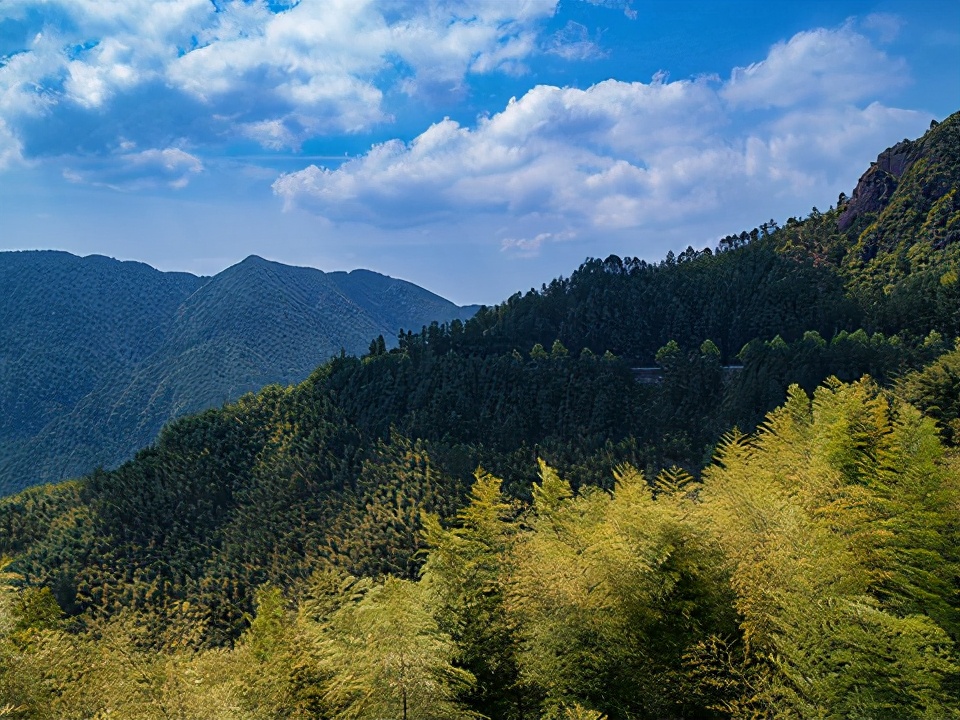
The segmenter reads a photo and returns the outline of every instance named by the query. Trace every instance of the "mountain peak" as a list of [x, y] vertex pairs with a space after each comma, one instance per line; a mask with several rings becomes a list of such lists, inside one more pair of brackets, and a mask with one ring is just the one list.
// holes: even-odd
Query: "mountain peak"
[[235, 264], [238, 266], [263, 265], [275, 263], [273, 263], [256, 254], [251, 254], [238, 263]]
[[[838, 230], [845, 231], [854, 225], [859, 218], [880, 213], [889, 205], [902, 180], [920, 159], [927, 157], [940, 161], [942, 155], [956, 155], [956, 136], [960, 130], [960, 113], [955, 113], [941, 122], [933, 121], [924, 136], [914, 141], [905, 139], [880, 153], [870, 167], [862, 176], [837, 221]], [[937, 193], [937, 187], [925, 188], [924, 194]], [[942, 191], [946, 191], [953, 185], [944, 182]], [[943, 193], [929, 199], [936, 201]]]
[[[298, 382], [342, 348], [357, 355], [367, 349], [371, 339], [381, 335], [392, 345], [400, 328], [415, 328], [464, 316], [462, 309], [420, 287], [370, 271], [353, 271], [350, 282], [317, 269], [291, 266], [251, 255], [211, 278], [160, 272], [143, 263], [117, 261], [103, 256], [78, 257], [62, 251], [0, 252], [0, 387], [0, 460], [0, 495], [36, 482], [55, 481], [123, 461], [154, 438], [162, 425], [176, 416], [218, 405], [269, 384]], [[64, 365], [73, 369], [65, 380]]]

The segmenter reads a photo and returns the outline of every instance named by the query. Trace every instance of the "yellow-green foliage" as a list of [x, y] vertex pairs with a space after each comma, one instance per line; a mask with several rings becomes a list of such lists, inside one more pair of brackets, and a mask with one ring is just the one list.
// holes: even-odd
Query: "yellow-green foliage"
[[578, 492], [545, 462], [526, 511], [503, 497], [500, 480], [479, 471], [469, 502], [445, 527], [434, 515], [421, 518], [428, 555], [419, 581], [356, 579], [328, 566], [287, 594], [269, 583], [261, 586], [245, 632], [231, 648], [195, 650], [204, 625], [184, 602], [158, 618], [129, 608], [111, 618], [64, 618], [48, 589], [21, 588], [12, 572], [0, 576], [0, 716], [15, 718], [302, 718], [436, 718], [639, 720], [644, 718], [899, 719], [947, 720], [959, 717], [960, 468], [956, 457], [944, 453], [933, 421], [865, 380], [851, 385], [832, 380], [809, 397], [798, 387], [755, 435], [728, 434], [700, 482], [675, 468], [649, 482], [633, 467], [620, 467], [612, 492], [586, 486]]
[[942, 437], [947, 444], [955, 445], [960, 444], [960, 340], [958, 340], [955, 349], [942, 355], [922, 370], [911, 373], [900, 382], [900, 391], [908, 401], [935, 419], [938, 423]]
[[443, 633], [422, 601], [419, 586], [409, 581], [390, 578], [382, 585], [362, 589], [355, 598], [350, 598], [324, 622], [318, 634], [319, 651], [323, 665], [329, 671], [329, 679], [324, 686], [324, 698], [335, 711], [332, 717], [376, 720], [389, 717], [405, 720], [454, 720], [473, 716], [456, 702], [457, 692], [467, 688], [475, 681], [468, 672], [450, 664], [456, 650], [449, 637]]
[[622, 469], [612, 494], [589, 488], [574, 498], [568, 486], [550, 468], [542, 466], [542, 482], [535, 492], [531, 530], [517, 544], [513, 602], [525, 640], [522, 667], [529, 678], [546, 691], [549, 706], [581, 701], [610, 712], [612, 717], [662, 717], [684, 709], [693, 689], [680, 672], [683, 654], [703, 635], [736, 631], [721, 571], [721, 559], [709, 534], [697, 521], [691, 478], [678, 473], [663, 476], [663, 483], [652, 489], [633, 468]]
[[735, 716], [796, 717], [955, 717], [956, 665], [957, 600], [953, 593], [957, 575], [958, 471], [944, 463], [932, 424], [911, 408], [892, 403], [867, 381], [847, 386], [836, 383], [819, 389], [812, 401], [795, 388], [785, 406], [771, 415], [765, 429], [754, 439], [731, 437], [718, 452], [718, 464], [705, 473], [702, 501], [729, 568], [742, 634], [743, 652], [732, 674], [750, 678], [727, 704]]

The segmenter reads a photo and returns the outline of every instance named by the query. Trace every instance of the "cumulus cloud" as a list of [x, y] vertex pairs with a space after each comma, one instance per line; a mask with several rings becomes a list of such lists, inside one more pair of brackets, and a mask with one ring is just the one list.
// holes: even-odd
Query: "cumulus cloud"
[[[518, 4], [489, 0], [382, 3], [371, 0], [309, 0], [285, 3], [191, 0], [15, 0], [4, 28], [29, 40], [0, 60], [0, 115], [12, 131], [31, 136], [27, 150], [43, 155], [41, 118], [48, 126], [82, 113], [112, 127], [114, 138], [105, 138], [98, 151], [105, 153], [118, 135], [137, 136], [140, 130], [121, 110], [135, 94], [141, 106], [191, 133], [194, 140], [240, 135], [271, 149], [298, 147], [306, 139], [321, 135], [360, 132], [393, 119], [383, 105], [384, 90], [398, 90], [412, 94], [458, 92], [467, 75], [494, 72], [523, 73], [527, 56], [540, 51], [538, 37], [542, 22], [554, 14], [558, 0], [531, 0]], [[163, 138], [139, 135], [141, 144], [154, 144]]]
[[[715, 124], [718, 109], [716, 94], [705, 81], [683, 81], [675, 83], [626, 83], [610, 80], [584, 90], [539, 85], [494, 116], [480, 119], [475, 128], [464, 127], [449, 119], [436, 123], [408, 144], [390, 140], [333, 171], [315, 166], [278, 178], [273, 189], [289, 203], [305, 205], [334, 220], [362, 219], [380, 225], [410, 225], [452, 215], [465, 210], [519, 214], [544, 212], [590, 218], [598, 225], [620, 226], [633, 223], [642, 206], [634, 201], [639, 196], [653, 201], [672, 185], [697, 183], [678, 157], [678, 172], [668, 177], [646, 165], [660, 157], [664, 147], [695, 157]], [[632, 202], [633, 212], [623, 209]]]
[[289, 204], [307, 207], [335, 221], [360, 220], [386, 227], [412, 225], [470, 212], [561, 217], [593, 228], [619, 228], [643, 225], [661, 226], [691, 215], [711, 212], [745, 186], [785, 193], [808, 189], [833, 180], [850, 165], [849, 156], [875, 150], [902, 127], [907, 134], [925, 120], [914, 113], [872, 104], [863, 110], [855, 108], [799, 111], [738, 135], [723, 128], [717, 89], [704, 81], [661, 85], [607, 81], [583, 91], [539, 86], [491, 118], [481, 118], [473, 129], [448, 119], [435, 124], [409, 144], [391, 140], [333, 170], [315, 166], [279, 177], [273, 190]]
[[[867, 164], [885, 144], [922, 132], [930, 119], [919, 113], [887, 107], [876, 101], [862, 107], [854, 102], [904, 77], [903, 64], [889, 58], [848, 25], [838, 29], [805, 32], [773, 47], [763, 61], [733, 72], [728, 81], [707, 77], [669, 82], [663, 73], [647, 83], [607, 80], [584, 90], [538, 85], [494, 115], [481, 117], [470, 127], [447, 118], [432, 125], [411, 141], [390, 140], [334, 169], [314, 165], [277, 178], [273, 189], [288, 207], [304, 207], [334, 222], [363, 222], [384, 229], [465, 218], [502, 218], [508, 229], [499, 244], [504, 252], [530, 256], [561, 238], [629, 229], [666, 233], [737, 207], [752, 207], [759, 196], [774, 207], [808, 210], [814, 203], [824, 204], [823, 188], [850, 189], [856, 178], [849, 175]], [[752, 109], [770, 106], [778, 111], [757, 116]]]
[[[332, 169], [315, 165], [278, 177], [272, 188], [288, 207], [303, 207], [333, 222], [393, 229], [434, 222], [480, 223], [506, 254], [534, 255], [550, 244], [594, 233], [642, 230], [660, 235], [732, 207], [749, 207], [753, 198], [819, 199], [823, 187], [850, 188], [849, 167], [860, 168], [888, 142], [923, 131], [930, 119], [873, 101], [908, 80], [906, 66], [876, 44], [896, 32], [896, 18], [879, 15], [838, 27], [805, 31], [773, 46], [765, 58], [720, 77], [671, 80], [661, 72], [649, 82], [604, 81], [585, 89], [540, 85], [471, 124], [444, 118], [411, 140], [391, 139]], [[287, 153], [315, 137], [367, 132], [392, 120], [388, 99], [404, 92], [419, 100], [458, 96], [473, 75], [524, 72], [532, 57], [546, 52], [576, 62], [600, 56], [599, 40], [573, 21], [549, 38], [541, 35], [559, 0], [427, 0], [420, 2], [337, 0], [295, 2], [180, 0], [13, 0], [3, 23], [8, 34], [0, 57], [0, 166], [46, 158], [61, 165], [68, 180], [127, 190], [154, 187], [183, 187], [205, 169], [199, 156], [234, 142]], [[629, 0], [585, 0], [635, 16]]]
[[63, 176], [70, 182], [89, 184], [127, 191], [163, 186], [174, 189], [181, 189], [187, 186], [191, 177], [203, 171], [204, 165], [197, 157], [178, 148], [136, 150], [133, 143], [128, 141], [122, 143], [110, 158], [99, 157], [77, 158], [74, 163], [63, 171]]
[[21, 112], [35, 116], [50, 111], [63, 104], [74, 104], [90, 109], [100, 108], [118, 93], [145, 81], [164, 77], [166, 65], [177, 57], [178, 49], [189, 43], [194, 29], [209, 15], [210, 3], [200, 0], [65, 0], [40, 3], [28, 0], [13, 3], [9, 23], [19, 23], [23, 32], [33, 28], [32, 39], [13, 56], [12, 61], [0, 67], [0, 89], [5, 101], [0, 108], [9, 118]]
[[823, 104], [849, 103], [859, 101], [907, 81], [905, 61], [889, 57], [849, 23], [838, 29], [818, 29], [796, 34], [790, 40], [776, 44], [763, 61], [735, 69], [723, 90], [723, 96], [730, 104], [743, 108], [784, 108], [812, 102]]
[[918, 135], [928, 126], [930, 118], [922, 113], [890, 107], [875, 102], [862, 109], [852, 106], [801, 109], [784, 115], [772, 121], [766, 126], [762, 135], [752, 135], [748, 141], [747, 156], [752, 167], [763, 168], [766, 175], [786, 192], [808, 193], [826, 185], [835, 184], [837, 178], [850, 171], [851, 157], [864, 159], [853, 169], [862, 171], [868, 162], [874, 159], [880, 149], [901, 139]]

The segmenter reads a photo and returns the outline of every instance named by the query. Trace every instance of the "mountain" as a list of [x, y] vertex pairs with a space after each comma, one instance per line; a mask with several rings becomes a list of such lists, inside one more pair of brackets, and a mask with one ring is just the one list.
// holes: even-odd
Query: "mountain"
[[328, 273], [309, 268], [291, 267], [252, 256], [211, 278], [158, 271], [146, 265], [95, 256], [82, 258], [61, 252], [0, 252], [0, 494], [31, 485], [81, 475], [100, 465], [113, 468], [152, 440], [165, 423], [184, 414], [219, 405], [271, 383], [287, 384], [302, 381], [316, 366], [342, 350], [355, 355], [367, 349], [370, 339], [382, 334], [388, 345], [395, 345], [398, 330], [472, 316], [475, 307], [461, 308], [411, 283], [364, 270]]
[[939, 123], [935, 121], [921, 138], [903, 141], [884, 151], [861, 177], [849, 200], [842, 194], [836, 211], [815, 215], [802, 222], [792, 217], [776, 238], [777, 251], [786, 254], [800, 254], [836, 268], [844, 279], [848, 293], [865, 311], [879, 330], [908, 329], [916, 334], [932, 328], [949, 337], [960, 335], [960, 280], [957, 272], [960, 254], [960, 113], [955, 113]]
[[[344, 711], [334, 691], [344, 667], [411, 637], [479, 680], [461, 699], [489, 717], [536, 717], [571, 701], [617, 718], [762, 716], [799, 698], [795, 717], [869, 714], [910, 707], [905, 717], [943, 716], [957, 702], [960, 560], [956, 516], [960, 494], [957, 272], [960, 268], [952, 202], [957, 190], [956, 114], [878, 164], [887, 190], [842, 220], [850, 203], [722, 238], [717, 247], [686, 251], [657, 263], [615, 256], [585, 261], [572, 275], [458, 321], [402, 332], [389, 352], [374, 342], [362, 357], [337, 354], [295, 386], [274, 386], [166, 425], [154, 442], [118, 468], [0, 498], [0, 571], [0, 621], [6, 595], [9, 619], [0, 624], [0, 690], [36, 676], [33, 707], [81, 701], [48, 678], [60, 672], [67, 686], [119, 688], [146, 707], [202, 687], [232, 679], [250, 717], [335, 717]], [[210, 364], [204, 392], [233, 391], [225, 375], [235, 363], [255, 377], [263, 357], [300, 361], [295, 341], [325, 330], [307, 311], [322, 303], [359, 322], [379, 308], [398, 314], [413, 291], [367, 273], [318, 275], [252, 258], [210, 280], [177, 275], [162, 323], [141, 303], [135, 331], [107, 324], [95, 352], [111, 359], [133, 337], [138, 370], [127, 375], [103, 431], [142, 403], [186, 408], [192, 397], [181, 389]], [[663, 381], [641, 385], [630, 374], [634, 362], [657, 363]], [[159, 279], [139, 265], [135, 280], [115, 286], [131, 295]], [[58, 325], [44, 313], [68, 311], [53, 302], [32, 317], [53, 338]], [[62, 384], [89, 382], [78, 361], [57, 366], [77, 369]], [[88, 407], [76, 413], [97, 423], [95, 384]], [[74, 297], [94, 304], [101, 295], [73, 287]], [[57, 391], [35, 384], [30, 390], [55, 403]], [[29, 657], [51, 672], [26, 671]], [[885, 653], [907, 664], [875, 663]], [[231, 345], [244, 332], [260, 341]], [[363, 696], [388, 692], [386, 680]], [[3, 588], [15, 572], [20, 589]]]
[[842, 330], [852, 332], [862, 326], [867, 332], [923, 338], [932, 330], [949, 339], [960, 334], [960, 113], [956, 112], [915, 140], [906, 140], [883, 152], [862, 177], [849, 200], [841, 194], [839, 206], [822, 212], [815, 207], [807, 218], [788, 218], [782, 227], [772, 219], [758, 227], [721, 238], [717, 246], [671, 253], [660, 264], [612, 255], [605, 259], [589, 259], [568, 278], [558, 278], [537, 292], [515, 295], [502, 304], [481, 310], [455, 344], [461, 349], [505, 351], [538, 342], [547, 346], [556, 338], [571, 349], [586, 346], [595, 352], [609, 351], [648, 366], [659, 348], [671, 338], [688, 349], [709, 338], [718, 346], [725, 361], [732, 361], [751, 339], [780, 336], [789, 343], [814, 330], [828, 339]]

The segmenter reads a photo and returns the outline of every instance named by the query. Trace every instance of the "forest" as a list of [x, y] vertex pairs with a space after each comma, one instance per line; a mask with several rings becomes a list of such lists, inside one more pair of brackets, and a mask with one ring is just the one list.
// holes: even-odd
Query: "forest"
[[[0, 716], [15, 718], [450, 718], [616, 720], [707, 718], [960, 718], [960, 199], [960, 114], [899, 149], [911, 159], [880, 207], [866, 202], [860, 188], [825, 211], [764, 225], [652, 264], [633, 258], [588, 259], [571, 275], [460, 320], [400, 331], [395, 349], [376, 337], [362, 358], [341, 353], [297, 386], [274, 386], [170, 425], [129, 463], [72, 481], [29, 489], [0, 502]], [[631, 368], [656, 364], [660, 382], [637, 383]]]

